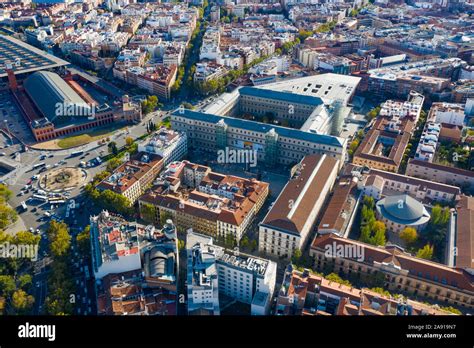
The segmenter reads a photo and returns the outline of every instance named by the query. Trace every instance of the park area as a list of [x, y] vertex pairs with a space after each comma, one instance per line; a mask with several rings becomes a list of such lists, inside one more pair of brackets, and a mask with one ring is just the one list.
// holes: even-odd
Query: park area
[[67, 137], [48, 141], [36, 144], [37, 145], [31, 146], [36, 149], [47, 150], [52, 150], [67, 149], [83, 145], [106, 138], [110, 136], [119, 129], [124, 128], [123, 124], [117, 125], [111, 127], [103, 128], [91, 131], [86, 134], [80, 134], [74, 135]]

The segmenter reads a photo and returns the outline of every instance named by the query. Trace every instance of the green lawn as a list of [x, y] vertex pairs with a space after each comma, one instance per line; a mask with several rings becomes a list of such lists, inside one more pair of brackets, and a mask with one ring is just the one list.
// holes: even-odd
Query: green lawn
[[104, 129], [95, 130], [87, 134], [76, 135], [61, 139], [58, 142], [58, 146], [63, 149], [66, 149], [86, 144], [91, 142], [96, 141], [111, 135], [112, 133], [121, 128], [123, 128], [123, 124], [121, 127], [115, 126], [117, 127], [112, 127]]

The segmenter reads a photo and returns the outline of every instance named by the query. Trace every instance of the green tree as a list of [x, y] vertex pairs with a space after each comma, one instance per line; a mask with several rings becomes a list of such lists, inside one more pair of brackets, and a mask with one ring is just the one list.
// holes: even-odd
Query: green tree
[[140, 215], [142, 219], [149, 223], [155, 223], [156, 221], [156, 208], [154, 205], [147, 203], [142, 203], [140, 206]]
[[185, 241], [180, 239], [178, 239], [178, 250], [181, 251], [185, 248]]
[[33, 296], [29, 295], [23, 290], [19, 289], [14, 292], [12, 296], [11, 303], [13, 308], [17, 313], [21, 314], [26, 312], [32, 307], [34, 303], [34, 299]]
[[256, 240], [254, 238], [252, 241], [251, 239], [250, 246], [251, 250], [254, 251], [257, 249], [258, 245]]
[[13, 193], [12, 192], [6, 185], [2, 184], [0, 184], [0, 201], [3, 202], [7, 202], [11, 197]]
[[331, 281], [344, 285], [352, 287], [352, 285], [349, 281], [345, 280], [342, 279], [338, 274], [334, 273], [330, 273], [329, 275], [325, 276], [326, 279], [330, 281]]
[[9, 297], [16, 289], [16, 284], [13, 276], [9, 275], [0, 275], [0, 293], [6, 297]]
[[78, 234], [77, 233], [76, 240], [77, 244], [80, 250], [83, 255], [89, 255], [91, 250], [90, 245], [90, 225], [87, 225], [84, 229], [83, 231]]
[[241, 239], [240, 243], [240, 247], [245, 248], [247, 248], [249, 246], [250, 242], [249, 238], [247, 237], [249, 236], [245, 236]]
[[107, 189], [108, 190], [101, 191], [97, 200], [98, 203], [105, 209], [113, 211], [123, 215], [130, 215], [132, 212], [131, 204], [128, 198], [124, 196]]
[[374, 235], [373, 236], [371, 240], [371, 244], [378, 246], [384, 246], [386, 243], [386, 238], [385, 231], [386, 233], [386, 228], [385, 224], [381, 221], [376, 221], [373, 223], [372, 230]]
[[295, 249], [295, 250], [292, 256], [292, 262], [293, 264], [298, 265], [301, 259], [302, 255], [302, 253], [300, 249]]
[[50, 247], [52, 255], [56, 257], [64, 256], [69, 249], [71, 240], [71, 237], [69, 233], [67, 225], [63, 222], [59, 222], [54, 220], [52, 220], [47, 231], [48, 236], [50, 243]]
[[3, 229], [9, 225], [13, 223], [18, 220], [18, 215], [16, 211], [10, 207], [4, 204], [0, 204], [0, 229]]
[[381, 287], [375, 287], [368, 290], [370, 290], [377, 293], [390, 298], [392, 296], [390, 292]]
[[437, 225], [444, 225], [448, 223], [450, 216], [450, 212], [448, 207], [444, 207], [444, 208], [439, 205], [435, 205], [432, 209], [431, 214], [431, 220], [432, 224]]
[[11, 241], [13, 244], [22, 245], [26, 244], [29, 245], [37, 245], [40, 241], [41, 237], [32, 233], [28, 231], [19, 231], [12, 237]]
[[462, 315], [462, 312], [458, 309], [451, 306], [446, 306], [444, 307], [440, 307], [440, 309], [445, 311], [459, 315]]
[[108, 146], [109, 153], [112, 153], [113, 155], [117, 155], [119, 151], [117, 147], [117, 146], [116, 142], [113, 142], [113, 141], [109, 143]]
[[155, 95], [150, 95], [152, 96], [148, 96], [146, 100], [142, 102], [142, 113], [146, 115], [147, 114], [154, 111], [158, 106], [159, 105], [157, 96]]
[[375, 202], [373, 197], [365, 195], [363, 198], [363, 203], [370, 209], [374, 209], [375, 207]]
[[116, 157], [113, 157], [108, 161], [106, 169], [107, 169], [107, 172], [112, 172], [122, 164], [122, 160]]
[[417, 230], [411, 227], [406, 227], [400, 234], [400, 238], [408, 245], [413, 245], [411, 244], [415, 243], [418, 238]]
[[431, 260], [433, 256], [433, 252], [434, 252], [433, 246], [426, 244], [423, 248], [419, 249], [416, 255], [416, 257], [424, 259]]
[[313, 32], [311, 31], [304, 30], [300, 30], [299, 33], [299, 39], [302, 43], [303, 42], [309, 37], [313, 35]]
[[361, 228], [361, 234], [359, 240], [364, 243], [370, 243], [371, 239], [371, 234], [370, 227], [367, 225], [366, 225]]
[[380, 106], [377, 106], [367, 113], [367, 118], [369, 121], [377, 117], [380, 112], [381, 108]]
[[165, 211], [161, 210], [160, 213], [160, 222], [161, 226], [163, 226], [165, 225], [167, 220], [172, 218], [173, 217], [170, 212]]
[[29, 274], [24, 274], [18, 277], [18, 286], [23, 289], [26, 290], [32, 283], [32, 276]]

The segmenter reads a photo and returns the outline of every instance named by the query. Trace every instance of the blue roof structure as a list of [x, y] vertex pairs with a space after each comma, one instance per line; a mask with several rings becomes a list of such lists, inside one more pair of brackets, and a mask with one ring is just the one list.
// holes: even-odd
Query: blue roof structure
[[[25, 90], [41, 113], [47, 118], [54, 123], [62, 123], [66, 122], [71, 123], [76, 119], [72, 116], [58, 117], [57, 112], [58, 105], [62, 105], [66, 107], [71, 105], [76, 107], [85, 114], [89, 113], [90, 107], [58, 74], [47, 71], [40, 71], [34, 73], [24, 80], [24, 84]], [[83, 121], [87, 119], [86, 117], [78, 117], [78, 119]]]
[[426, 223], [430, 218], [429, 214], [422, 204], [407, 194], [390, 196], [380, 199], [376, 204], [376, 208], [379, 214], [396, 223], [406, 225], [418, 225]]
[[334, 136], [312, 133], [290, 128], [273, 125], [247, 120], [198, 112], [185, 109], [183, 111], [177, 110], [173, 112], [173, 115], [210, 123], [217, 123], [222, 119], [229, 127], [239, 128], [255, 132], [266, 133], [273, 128], [278, 135], [290, 138], [337, 147], [343, 147], [343, 139]]
[[324, 103], [321, 98], [307, 95], [294, 94], [294, 93], [276, 91], [258, 88], [250, 87], [245, 86], [239, 89], [240, 95], [247, 95], [256, 97], [273, 99], [278, 100], [290, 102], [290, 103], [311, 105], [316, 107]]

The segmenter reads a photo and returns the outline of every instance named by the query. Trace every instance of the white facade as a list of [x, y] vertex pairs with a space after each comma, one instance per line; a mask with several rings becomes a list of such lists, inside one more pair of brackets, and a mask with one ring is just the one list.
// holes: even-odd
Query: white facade
[[[280, 257], [290, 258], [296, 250], [302, 249], [312, 229], [320, 210], [322, 207], [336, 180], [339, 166], [339, 160], [334, 164], [326, 177], [320, 177], [321, 174], [320, 169], [325, 163], [327, 155], [323, 155], [317, 164], [311, 171], [309, 175], [301, 176], [304, 180], [304, 186], [300, 188], [300, 192], [295, 193], [287, 191], [291, 190], [290, 182], [298, 179], [298, 177], [293, 177], [280, 194], [275, 203], [259, 227], [259, 251], [268, 254]], [[294, 223], [295, 216], [298, 216], [297, 210], [307, 208], [300, 205], [303, 199], [306, 195], [310, 186], [321, 180], [325, 180], [324, 185], [311, 202], [312, 208], [304, 223], [299, 231], [287, 230], [273, 225], [272, 221], [266, 222], [268, 217], [272, 214], [272, 209], [279, 209], [281, 206], [278, 201], [281, 200], [290, 200], [291, 208], [288, 212], [278, 213], [281, 214], [281, 219], [286, 219]], [[300, 163], [304, 163], [305, 159]]]
[[[211, 237], [188, 231], [186, 247], [188, 251], [188, 302], [191, 298], [193, 309], [198, 303], [203, 307], [209, 307], [210, 304], [216, 305], [218, 301], [218, 294], [222, 293], [238, 301], [252, 305], [252, 315], [263, 315], [268, 314], [275, 286], [277, 266], [275, 262], [236, 252], [230, 251], [218, 246], [214, 245]], [[207, 252], [212, 249], [212, 260], [208, 259], [214, 264], [217, 270], [217, 281], [211, 284], [207, 282], [205, 287], [199, 288], [190, 283], [190, 266], [189, 251], [197, 245], [202, 250]], [[218, 284], [218, 293], [215, 292], [215, 285]]]
[[161, 156], [163, 158], [165, 166], [172, 162], [181, 160], [187, 153], [187, 134], [176, 132], [165, 128], [161, 128], [150, 138], [144, 142], [138, 145], [138, 151], [149, 153]]
[[186, 242], [187, 256], [187, 277], [188, 313], [192, 315], [194, 311], [205, 310], [210, 314], [215, 315], [220, 315], [218, 280], [216, 264], [216, 250], [212, 244], [212, 238], [191, 232], [187, 236]]
[[450, 124], [450, 125], [463, 126], [465, 117], [464, 108], [463, 104], [452, 104], [444, 103], [437, 107], [434, 111], [434, 122]]

